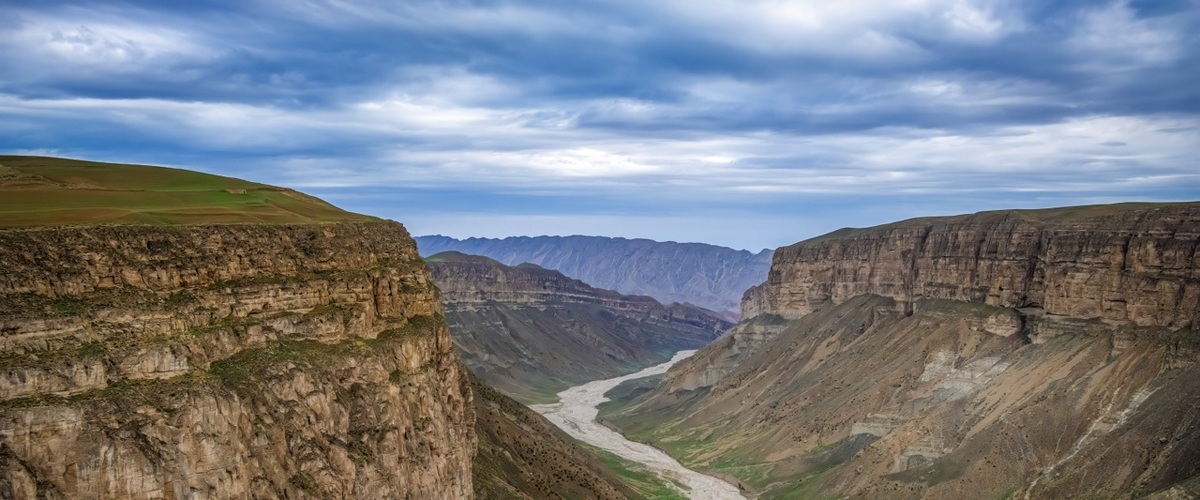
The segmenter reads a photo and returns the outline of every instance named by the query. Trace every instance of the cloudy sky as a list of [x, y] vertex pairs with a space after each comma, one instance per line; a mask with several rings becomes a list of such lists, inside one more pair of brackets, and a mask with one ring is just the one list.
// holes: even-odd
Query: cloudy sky
[[1120, 201], [1200, 199], [1200, 1], [884, 0], [839, 1], [464, 1], [274, 0], [79, 2], [0, 0], [0, 151], [179, 166], [301, 189], [352, 210], [400, 220], [415, 234], [474, 236], [592, 234], [706, 242], [754, 250], [786, 244], [844, 226], [867, 226], [912, 216]]

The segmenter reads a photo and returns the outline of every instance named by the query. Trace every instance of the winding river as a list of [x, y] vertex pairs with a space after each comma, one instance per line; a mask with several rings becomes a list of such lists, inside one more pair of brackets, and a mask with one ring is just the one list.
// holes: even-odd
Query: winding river
[[662, 451], [647, 445], [628, 440], [618, 433], [596, 422], [598, 412], [597, 405], [609, 399], [603, 395], [623, 381], [665, 373], [672, 365], [692, 355], [696, 351], [680, 351], [670, 360], [635, 373], [609, 379], [594, 381], [559, 392], [560, 402], [556, 403], [530, 406], [536, 411], [575, 438], [611, 452], [626, 459], [643, 464], [664, 478], [684, 484], [691, 491], [685, 492], [690, 498], [707, 500], [744, 499], [735, 486], [722, 480], [688, 469]]

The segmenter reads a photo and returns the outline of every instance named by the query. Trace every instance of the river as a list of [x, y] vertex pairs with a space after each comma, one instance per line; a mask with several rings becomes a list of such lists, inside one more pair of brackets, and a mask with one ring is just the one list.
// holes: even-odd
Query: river
[[530, 407], [574, 437], [622, 457], [645, 465], [665, 479], [670, 478], [687, 486], [691, 490], [684, 493], [693, 499], [713, 500], [744, 499], [735, 486], [722, 480], [688, 469], [667, 454], [648, 445], [631, 441], [595, 421], [598, 413], [597, 405], [609, 400], [603, 395], [623, 381], [665, 373], [672, 365], [692, 355], [696, 351], [680, 351], [669, 361], [631, 374], [609, 379], [594, 381], [559, 392], [560, 403], [534, 405]]

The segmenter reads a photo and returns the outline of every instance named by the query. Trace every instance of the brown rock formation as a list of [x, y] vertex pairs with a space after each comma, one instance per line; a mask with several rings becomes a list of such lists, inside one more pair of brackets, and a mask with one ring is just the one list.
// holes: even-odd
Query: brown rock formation
[[745, 322], [669, 372], [662, 386], [629, 402], [609, 420], [632, 437], [653, 442], [692, 466], [735, 476], [766, 498], [841, 496], [868, 498], [1014, 498], [1139, 497], [1156, 493], [1165, 498], [1188, 493], [1200, 474], [1200, 419], [1193, 410], [1200, 399], [1200, 339], [1197, 316], [1200, 203], [1082, 207], [1041, 211], [995, 212], [948, 218], [919, 219], [862, 230], [844, 230], [778, 250], [767, 282], [745, 294]]
[[454, 337], [467, 366], [485, 382], [524, 402], [545, 402], [555, 393], [577, 383], [614, 376], [667, 360], [677, 350], [699, 348], [715, 338], [731, 324], [713, 312], [686, 304], [663, 305], [649, 297], [623, 295], [616, 292], [594, 288], [557, 272], [532, 265], [509, 267], [484, 257], [447, 252], [428, 258], [434, 282], [438, 285]]
[[0, 230], [0, 496], [70, 498], [462, 498], [471, 495], [471, 464], [475, 449], [474, 416], [469, 383], [456, 355], [430, 277], [405, 229], [394, 221], [331, 224], [74, 227]]
[[1178, 204], [1135, 204], [989, 212], [963, 216], [916, 219], [865, 229], [846, 229], [776, 250], [767, 282], [748, 291], [743, 297], [743, 318], [769, 312], [793, 319], [859, 295], [874, 294], [896, 299], [901, 307], [911, 311], [911, 303], [921, 298], [953, 299], [1011, 308], [1043, 308], [1047, 314], [1128, 322], [1139, 326], [1194, 327], [1200, 308], [1200, 203]]

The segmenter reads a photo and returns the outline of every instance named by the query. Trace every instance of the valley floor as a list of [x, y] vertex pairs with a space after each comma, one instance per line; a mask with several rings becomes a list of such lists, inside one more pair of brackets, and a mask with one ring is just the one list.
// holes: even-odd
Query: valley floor
[[597, 405], [607, 400], [605, 393], [625, 381], [664, 373], [674, 364], [692, 355], [696, 351], [680, 351], [669, 361], [632, 374], [591, 382], [559, 392], [560, 403], [536, 405], [530, 407], [575, 438], [613, 453], [623, 458], [643, 464], [663, 477], [686, 488], [690, 497], [716, 500], [729, 499], [744, 499], [737, 487], [719, 479], [688, 469], [662, 451], [647, 445], [627, 440], [620, 434], [596, 422]]

